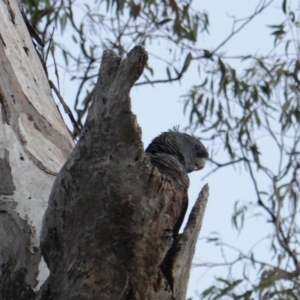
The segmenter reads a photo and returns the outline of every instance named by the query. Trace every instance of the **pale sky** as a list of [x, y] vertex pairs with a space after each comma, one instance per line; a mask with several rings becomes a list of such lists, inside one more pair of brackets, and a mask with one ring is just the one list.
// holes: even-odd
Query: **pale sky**
[[[245, 250], [245, 251], [255, 244], [259, 239], [268, 233], [268, 224], [264, 221], [257, 219], [250, 220], [240, 236], [231, 226], [231, 217], [235, 200], [239, 199], [256, 201], [253, 187], [244, 169], [239, 169], [235, 171], [231, 168], [223, 168], [202, 181], [201, 178], [212, 169], [212, 165], [208, 163], [205, 169], [190, 175], [191, 182], [189, 192], [190, 210], [203, 184], [208, 183], [210, 187], [210, 196], [200, 237], [208, 236], [212, 232], [218, 232], [228, 243]], [[131, 95], [133, 112], [137, 115], [138, 122], [142, 129], [144, 146], [147, 146], [152, 139], [160, 133], [169, 129], [176, 125], [183, 127], [188, 124], [188, 116], [183, 116], [183, 105], [179, 100], [180, 95], [185, 94], [193, 84], [199, 84], [201, 79], [195, 69], [191, 68], [180, 83], [154, 85], [156, 87], [146, 86], [133, 87]], [[199, 36], [198, 45], [204, 48], [210, 49], [216, 46], [231, 32], [232, 24], [232, 17], [241, 18], [251, 15], [258, 1], [240, 0], [205, 0], [195, 1], [193, 6], [200, 10], [207, 10], [210, 20], [210, 36], [206, 35]], [[270, 36], [270, 31], [265, 25], [278, 23], [282, 20], [281, 5], [282, 0], [276, 0], [267, 11], [256, 18], [222, 49], [230, 55], [263, 53], [267, 53], [272, 48], [273, 40]], [[201, 291], [211, 285], [213, 277], [227, 274], [224, 269], [213, 269], [204, 273], [204, 269], [192, 268], [187, 297], [195, 297], [195, 291]], [[204, 241], [198, 241], [194, 262], [202, 261], [223, 262], [219, 249], [215, 247], [213, 243], [208, 244]], [[71, 83], [61, 72], [62, 86], [62, 92], [70, 107], [73, 107], [72, 99], [74, 99], [75, 83]], [[268, 259], [269, 250], [262, 244], [259, 249], [262, 259]], [[165, 50], [153, 43], [151, 47], [145, 50], [162, 54]], [[221, 152], [215, 159], [219, 162], [226, 160]], [[159, 69], [159, 62], [154, 62], [155, 69]], [[202, 142], [209, 148], [211, 147], [209, 141]], [[165, 77], [165, 68], [161, 74]], [[150, 65], [153, 61], [150, 56]], [[57, 60], [62, 59], [56, 56]], [[238, 63], [234, 66], [238, 68]]]

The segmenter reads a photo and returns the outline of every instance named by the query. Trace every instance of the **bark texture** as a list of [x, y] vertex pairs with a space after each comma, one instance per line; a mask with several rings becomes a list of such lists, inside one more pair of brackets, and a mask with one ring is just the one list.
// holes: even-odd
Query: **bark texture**
[[0, 1], [0, 299], [18, 300], [23, 299], [34, 299], [36, 295], [34, 290], [38, 288], [38, 283], [44, 281], [48, 274], [46, 265], [41, 262], [41, 256], [39, 248], [39, 237], [43, 215], [46, 210], [49, 196], [55, 177], [73, 148], [73, 143], [69, 133], [53, 100], [46, 75], [32, 42], [17, 5], [16, 1]]
[[208, 195], [208, 186], [204, 188], [197, 201], [183, 234], [173, 240], [172, 231], [178, 212], [172, 208], [180, 205], [187, 197], [187, 184], [180, 184], [163, 176], [150, 163], [141, 141], [141, 131], [132, 112], [129, 94], [134, 82], [139, 78], [147, 61], [147, 54], [142, 47], [135, 47], [124, 61], [111, 52], [105, 50], [93, 100], [83, 132], [77, 145], [57, 177], [50, 196], [49, 205], [44, 217], [41, 239], [42, 252], [51, 273], [42, 289], [41, 299], [72, 300], [104, 299], [111, 300], [132, 299], [151, 300], [184, 300], [191, 263]]

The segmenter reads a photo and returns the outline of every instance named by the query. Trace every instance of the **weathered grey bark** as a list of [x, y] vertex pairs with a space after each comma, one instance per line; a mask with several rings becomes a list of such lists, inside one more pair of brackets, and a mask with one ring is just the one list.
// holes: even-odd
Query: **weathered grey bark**
[[208, 195], [208, 187], [205, 186], [196, 203], [184, 232], [174, 242], [170, 230], [175, 222], [171, 207], [181, 202], [186, 193], [182, 186], [160, 174], [157, 169], [152, 167], [144, 153], [144, 149], [141, 139], [141, 131], [132, 112], [129, 94], [134, 83], [140, 76], [147, 61], [147, 54], [142, 47], [135, 47], [124, 61], [109, 51], [104, 51], [98, 82], [85, 126], [79, 142], [57, 177], [50, 196], [49, 206], [45, 214], [41, 238], [42, 251], [50, 270], [50, 275], [42, 289], [41, 299], [70, 299], [74, 300], [85, 299], [118, 300], [125, 299], [182, 300], [185, 296], [191, 263]]
[[73, 143], [69, 133], [53, 100], [46, 75], [37, 54], [15, 1], [0, 1], [0, 299], [34, 299], [38, 283], [44, 281], [48, 274], [46, 265], [41, 262], [41, 255], [39, 249], [39, 237], [43, 215], [46, 210], [49, 196], [55, 177], [73, 148]]

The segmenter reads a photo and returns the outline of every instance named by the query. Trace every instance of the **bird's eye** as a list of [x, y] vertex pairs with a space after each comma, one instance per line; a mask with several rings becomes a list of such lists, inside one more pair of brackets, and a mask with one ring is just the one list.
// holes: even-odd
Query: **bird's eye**
[[195, 146], [196, 150], [199, 150], [201, 148], [199, 147], [201, 146], [197, 145]]

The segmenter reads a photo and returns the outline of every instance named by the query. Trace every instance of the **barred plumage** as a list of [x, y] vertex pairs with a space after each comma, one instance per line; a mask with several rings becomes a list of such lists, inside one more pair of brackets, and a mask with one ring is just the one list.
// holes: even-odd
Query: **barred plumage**
[[188, 173], [197, 170], [202, 169], [205, 165], [206, 161], [208, 157], [208, 153], [204, 145], [196, 138], [187, 134], [177, 131], [172, 130], [163, 133], [154, 139], [152, 141], [146, 150], [146, 153], [156, 154], [159, 153], [163, 153], [171, 155], [178, 159], [179, 162], [184, 165], [185, 168]]
[[202, 169], [205, 165], [206, 161], [208, 157], [208, 153], [204, 145], [196, 138], [187, 134], [179, 132], [178, 130], [171, 130], [161, 134], [152, 141], [145, 151], [148, 156], [149, 156], [151, 164], [159, 170], [163, 174], [167, 175], [178, 187], [185, 195], [179, 203], [173, 203], [173, 207], [169, 207], [169, 213], [175, 218], [173, 228], [173, 236], [176, 237], [182, 224], [188, 205], [188, 198], [187, 193], [189, 182], [188, 173]]

